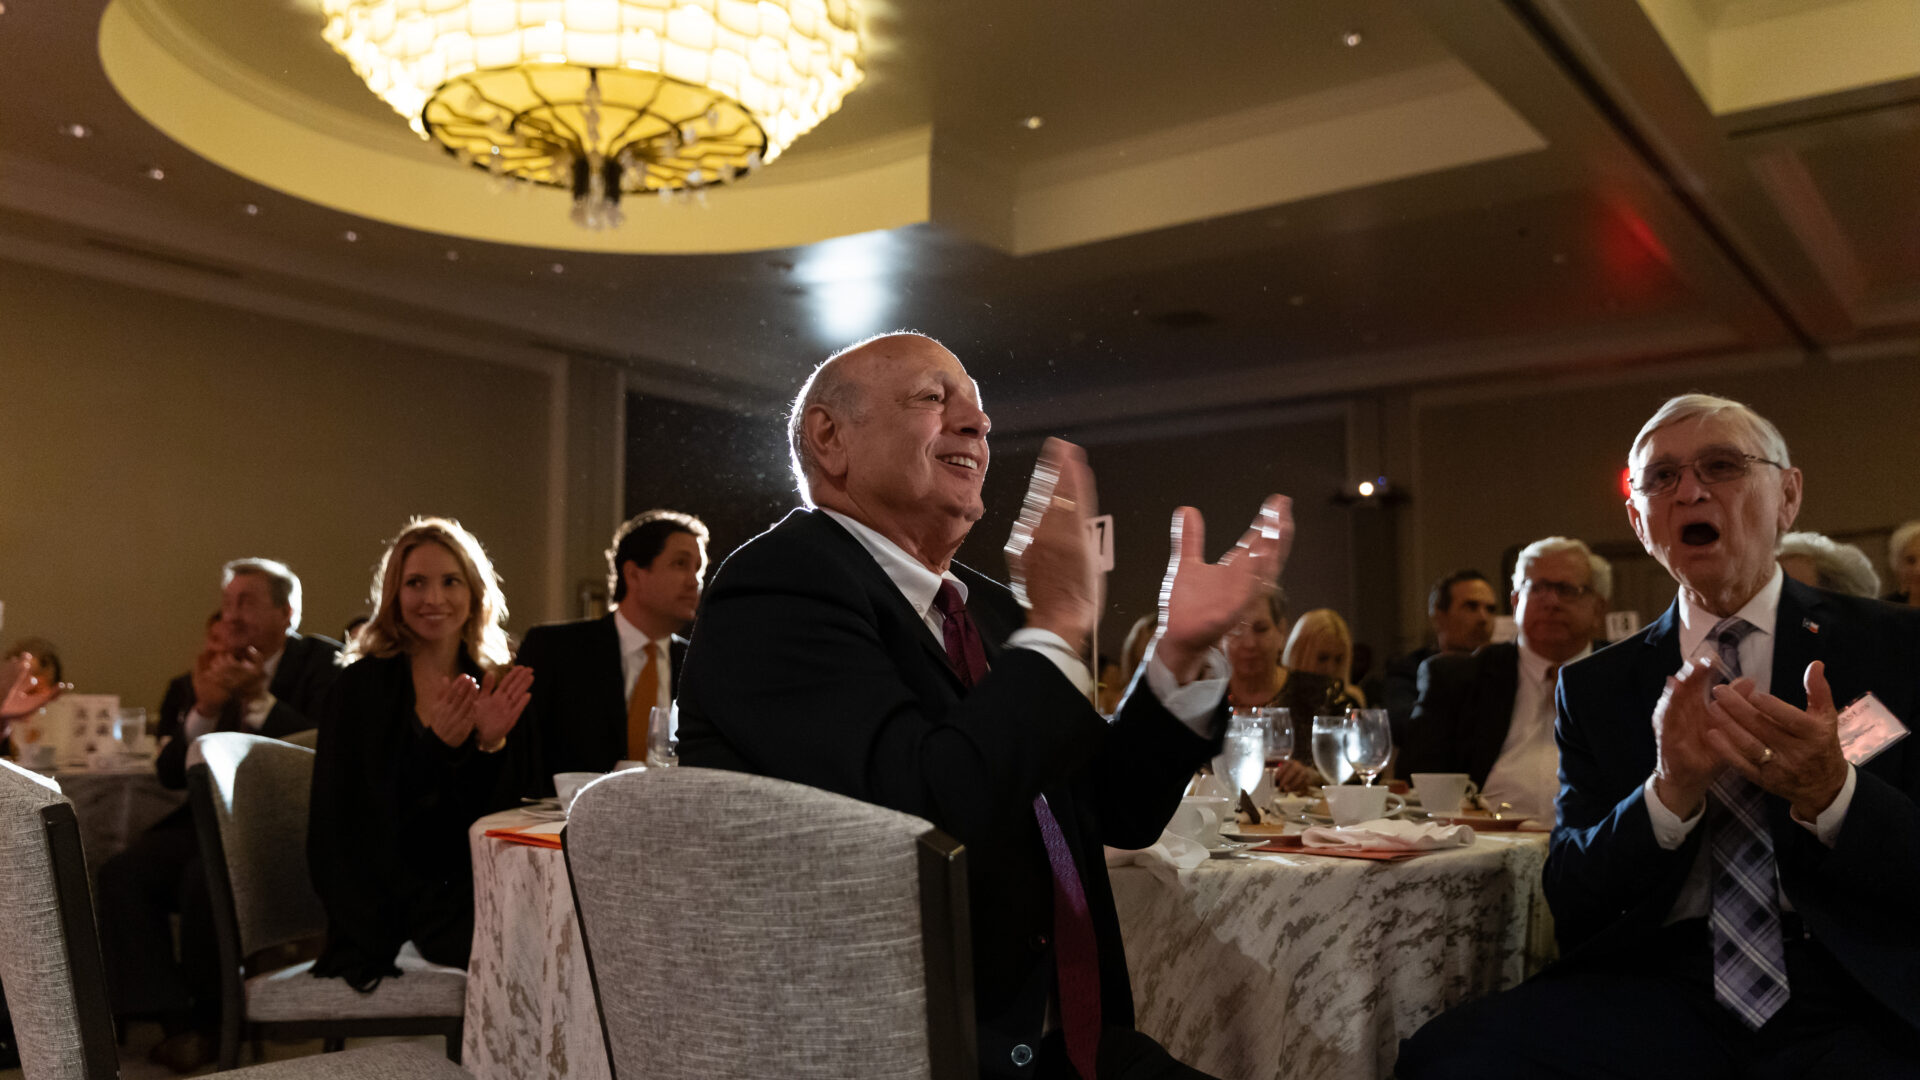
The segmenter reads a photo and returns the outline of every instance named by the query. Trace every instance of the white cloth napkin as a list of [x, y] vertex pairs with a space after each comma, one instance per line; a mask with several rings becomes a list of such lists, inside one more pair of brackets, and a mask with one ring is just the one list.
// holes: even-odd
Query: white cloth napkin
[[1342, 827], [1314, 826], [1302, 832], [1302, 844], [1308, 848], [1349, 848], [1356, 849], [1421, 851], [1470, 846], [1476, 840], [1471, 826], [1422, 823], [1382, 818]]
[[1109, 868], [1128, 865], [1141, 865], [1168, 882], [1177, 882], [1180, 872], [1191, 870], [1207, 862], [1210, 856], [1206, 848], [1194, 839], [1164, 830], [1158, 841], [1146, 849], [1126, 850], [1109, 847], [1105, 849], [1106, 861]]

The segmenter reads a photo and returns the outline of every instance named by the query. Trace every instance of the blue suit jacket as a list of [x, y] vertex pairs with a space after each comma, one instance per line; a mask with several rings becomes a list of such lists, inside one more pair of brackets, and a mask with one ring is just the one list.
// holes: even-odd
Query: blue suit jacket
[[[1640, 633], [1562, 670], [1558, 700], [1562, 790], [1544, 881], [1563, 954], [1570, 965], [1633, 948], [1660, 926], [1673, 904], [1708, 830], [1697, 827], [1679, 849], [1665, 852], [1655, 841], [1642, 787], [1655, 766], [1656, 748], [1650, 718], [1667, 678], [1680, 667], [1677, 604]], [[1920, 922], [1913, 915], [1920, 882], [1920, 747], [1909, 737], [1858, 769], [1857, 789], [1835, 846], [1829, 850], [1806, 828], [1792, 821], [1785, 800], [1765, 796], [1782, 886], [1806, 927], [1871, 994], [1920, 1030]], [[1777, 619], [1771, 693], [1796, 707], [1805, 707], [1803, 676], [1811, 661], [1822, 660], [1839, 708], [1870, 690], [1909, 727], [1920, 720], [1920, 612], [1811, 588], [1786, 580]]]

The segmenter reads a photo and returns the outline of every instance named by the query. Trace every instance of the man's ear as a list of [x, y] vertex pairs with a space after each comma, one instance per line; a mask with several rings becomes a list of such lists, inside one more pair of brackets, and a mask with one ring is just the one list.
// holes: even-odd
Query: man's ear
[[819, 470], [825, 477], [842, 478], [847, 470], [846, 428], [823, 406], [816, 404], [809, 407], [802, 421], [802, 435], [808, 442]]
[[1646, 523], [1634, 499], [1629, 498], [1626, 502], [1627, 515], [1633, 531], [1643, 547], [1650, 555], [1654, 553], [1645, 529]]
[[622, 579], [626, 587], [626, 591], [630, 593], [639, 587], [642, 568], [636, 560], [628, 559], [620, 563], [620, 571]]
[[1782, 496], [1780, 512], [1776, 529], [1779, 534], [1784, 534], [1790, 531], [1802, 502], [1803, 488], [1803, 475], [1798, 468], [1789, 468], [1782, 471]]

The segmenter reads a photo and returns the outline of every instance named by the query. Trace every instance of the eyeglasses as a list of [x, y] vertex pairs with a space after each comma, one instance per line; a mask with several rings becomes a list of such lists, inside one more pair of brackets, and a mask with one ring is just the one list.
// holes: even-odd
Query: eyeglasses
[[1633, 481], [1634, 491], [1648, 499], [1664, 496], [1676, 490], [1684, 469], [1691, 469], [1697, 481], [1703, 485], [1714, 486], [1741, 479], [1749, 474], [1754, 463], [1784, 468], [1783, 464], [1762, 457], [1731, 450], [1711, 450], [1686, 463], [1654, 462], [1643, 466]]
[[1596, 592], [1591, 586], [1533, 579], [1529, 578], [1522, 581], [1521, 591], [1531, 594], [1549, 593], [1564, 602], [1572, 603]]

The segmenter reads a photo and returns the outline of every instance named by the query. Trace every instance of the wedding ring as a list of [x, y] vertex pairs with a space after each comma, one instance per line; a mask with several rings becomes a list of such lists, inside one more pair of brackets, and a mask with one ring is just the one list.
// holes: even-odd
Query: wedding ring
[[1051, 501], [1053, 506], [1067, 512], [1072, 512], [1076, 507], [1076, 503], [1072, 500], [1057, 495], [1052, 497]]
[[1763, 747], [1761, 756], [1759, 760], [1759, 765], [1765, 765], [1771, 762], [1774, 757], [1774, 751], [1769, 747]]

